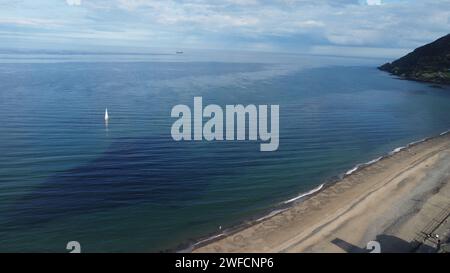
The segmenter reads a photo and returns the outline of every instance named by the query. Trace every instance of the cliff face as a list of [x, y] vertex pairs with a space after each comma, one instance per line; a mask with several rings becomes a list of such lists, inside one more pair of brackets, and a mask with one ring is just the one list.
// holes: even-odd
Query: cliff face
[[450, 84], [450, 34], [449, 34], [431, 43], [416, 49], [407, 55], [391, 63], [387, 63], [379, 67], [380, 70], [386, 71], [406, 79], [429, 82], [443, 84]]

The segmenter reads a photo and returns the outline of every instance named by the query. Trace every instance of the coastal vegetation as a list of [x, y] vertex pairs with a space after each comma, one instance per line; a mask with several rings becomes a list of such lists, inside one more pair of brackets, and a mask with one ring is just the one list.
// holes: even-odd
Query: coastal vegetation
[[388, 72], [392, 74], [406, 79], [441, 84], [450, 84], [450, 34], [449, 34], [431, 43], [418, 48], [405, 56], [393, 62], [385, 64], [379, 67], [380, 70]]

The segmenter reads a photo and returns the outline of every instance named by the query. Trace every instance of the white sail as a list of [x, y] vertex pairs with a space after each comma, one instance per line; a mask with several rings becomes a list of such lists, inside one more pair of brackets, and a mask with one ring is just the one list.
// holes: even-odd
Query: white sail
[[105, 113], [105, 117], [104, 115], [105, 121], [106, 121], [110, 120], [109, 119], [108, 111], [106, 107]]

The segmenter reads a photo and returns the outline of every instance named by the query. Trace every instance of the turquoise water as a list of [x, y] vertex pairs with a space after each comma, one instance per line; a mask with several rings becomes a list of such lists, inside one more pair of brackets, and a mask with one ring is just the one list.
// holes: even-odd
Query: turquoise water
[[[84, 252], [162, 251], [176, 248], [218, 231], [218, 227], [230, 227], [257, 215], [267, 213], [279, 203], [308, 191], [327, 180], [344, 173], [358, 163], [365, 162], [412, 141], [438, 134], [450, 128], [450, 90], [421, 83], [398, 80], [376, 69], [384, 60], [269, 54], [204, 55], [187, 53], [182, 56], [163, 55], [143, 56], [46, 56], [25, 55], [0, 57], [0, 213], [0, 251], [64, 252], [68, 241], [79, 241]], [[174, 142], [169, 134], [173, 120], [170, 116], [171, 107], [180, 103], [192, 106], [194, 96], [203, 96], [203, 104], [280, 104], [280, 146], [278, 152], [260, 153], [258, 142]], [[107, 127], [102, 119], [107, 106], [111, 118]]]

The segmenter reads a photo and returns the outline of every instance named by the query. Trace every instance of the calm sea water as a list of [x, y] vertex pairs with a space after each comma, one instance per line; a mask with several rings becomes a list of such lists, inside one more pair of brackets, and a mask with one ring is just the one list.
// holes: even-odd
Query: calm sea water
[[[348, 59], [327, 57], [258, 54], [210, 55], [185, 53], [181, 56], [167, 55], [138, 56], [26, 55], [0, 55], [0, 80], [0, 251], [66, 252], [65, 247], [68, 241], [79, 241], [84, 252], [157, 251], [171, 249], [218, 231], [219, 226], [226, 228], [269, 211], [277, 204], [312, 189], [326, 180], [343, 173], [358, 163], [368, 161], [406, 143], [440, 133], [450, 128], [450, 89], [432, 87], [427, 84], [398, 80], [374, 68], [385, 60]], [[171, 124], [170, 109], [180, 103], [192, 105], [194, 96], [203, 96], [203, 104], [280, 104], [280, 146], [278, 152], [261, 153], [257, 142], [174, 142], [170, 135]], [[107, 127], [104, 122], [103, 115], [107, 106], [111, 118]]]

